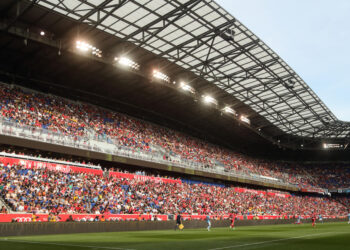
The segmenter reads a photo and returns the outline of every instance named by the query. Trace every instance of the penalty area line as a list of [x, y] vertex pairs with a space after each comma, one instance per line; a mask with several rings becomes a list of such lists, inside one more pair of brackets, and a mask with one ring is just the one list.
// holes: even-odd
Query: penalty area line
[[1, 242], [20, 243], [32, 244], [49, 245], [61, 246], [74, 247], [89, 248], [102, 249], [121, 250], [134, 250], [136, 249], [132, 249], [113, 247], [96, 246], [86, 245], [68, 244], [60, 243], [46, 242], [28, 241], [22, 240], [4, 239], [0, 239]]
[[234, 245], [223, 247], [221, 247], [209, 249], [207, 250], [217, 250], [226, 249], [242, 247], [247, 246], [258, 245], [275, 242], [284, 241], [295, 239], [304, 238], [314, 236], [316, 236], [328, 234], [332, 234], [332, 232], [324, 232], [326, 233], [312, 234], [306, 235], [293, 237], [281, 239], [272, 240], [268, 241], [264, 241], [252, 243], [242, 244], [238, 245]]

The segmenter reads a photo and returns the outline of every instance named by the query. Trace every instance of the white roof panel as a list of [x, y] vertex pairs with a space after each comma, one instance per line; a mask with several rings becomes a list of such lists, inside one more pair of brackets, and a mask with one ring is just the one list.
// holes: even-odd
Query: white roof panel
[[[126, 1], [112, 0], [37, 0], [38, 4], [83, 22], [97, 22], [96, 27], [129, 41], [147, 39], [140, 46], [157, 54], [197, 74], [201, 72], [201, 76], [252, 107], [257, 112], [264, 115], [271, 123], [280, 128], [285, 132], [297, 135], [311, 136], [311, 131], [318, 131], [323, 122], [323, 118], [327, 117], [328, 122], [338, 125], [336, 117], [322, 102], [298, 75], [264, 43], [241, 23], [212, 0], [174, 0], [170, 1], [160, 0], [130, 0]], [[202, 71], [203, 64], [207, 64], [210, 70]], [[295, 111], [293, 115], [283, 110]], [[107, 19], [102, 17], [108, 15]], [[301, 126], [300, 121], [304, 121]]]

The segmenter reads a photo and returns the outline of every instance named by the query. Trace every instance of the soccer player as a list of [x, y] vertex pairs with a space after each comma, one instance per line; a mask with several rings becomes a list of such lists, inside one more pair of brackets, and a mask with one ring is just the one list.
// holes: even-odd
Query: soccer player
[[315, 227], [316, 223], [316, 215], [313, 215], [312, 218], [312, 227]]
[[175, 229], [176, 231], [182, 223], [182, 219], [180, 214], [178, 214], [176, 218], [176, 222]]
[[320, 213], [319, 218], [320, 223], [324, 224], [323, 223], [323, 218], [321, 214]]
[[207, 230], [210, 231], [211, 225], [209, 213], [206, 217], [206, 221], [208, 225]]
[[234, 226], [235, 221], [235, 217], [236, 217], [234, 213], [232, 213], [231, 217], [231, 221], [230, 228], [233, 230], [235, 230], [235, 224]]
[[348, 217], [348, 224], [350, 224], [350, 212], [349, 210]]
[[298, 215], [296, 224], [301, 224], [301, 215]]

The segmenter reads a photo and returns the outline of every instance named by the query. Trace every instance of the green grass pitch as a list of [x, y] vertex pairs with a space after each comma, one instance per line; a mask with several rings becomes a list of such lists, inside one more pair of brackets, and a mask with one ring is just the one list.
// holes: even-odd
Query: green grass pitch
[[328, 249], [335, 250], [343, 250], [350, 249], [350, 226], [345, 222], [340, 223], [333, 223], [317, 224], [316, 228], [312, 228], [311, 224], [293, 225], [255, 226], [243, 227], [239, 227], [235, 230], [231, 230], [227, 228], [214, 228], [209, 232], [205, 229], [191, 229], [180, 231], [169, 230], [159, 231], [147, 231], [104, 233], [77, 234], [59, 235], [29, 236], [17, 237], [0, 237], [0, 250], [7, 250], [31, 249], [40, 250], [44, 250], [97, 249], [110, 249], [114, 250], [133, 249], [137, 250], [158, 249], [186, 249], [190, 250], [195, 249], [219, 250], [232, 249], [257, 249], [300, 250], [298, 249], [317, 250]]

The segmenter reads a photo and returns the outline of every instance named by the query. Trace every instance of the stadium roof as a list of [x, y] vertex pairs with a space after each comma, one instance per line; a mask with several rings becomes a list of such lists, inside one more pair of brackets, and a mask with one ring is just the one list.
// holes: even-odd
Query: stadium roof
[[77, 0], [31, 0], [36, 3], [79, 21], [86, 23], [154, 53], [194, 73], [219, 87], [246, 104], [284, 132], [304, 137], [341, 138], [349, 137], [350, 127], [348, 123], [338, 121], [335, 116], [301, 78], [275, 53], [262, 41], [236, 19], [213, 1], [188, 0]]
[[[2, 0], [0, 4], [0, 31], [0, 79], [5, 82], [18, 84], [31, 88], [91, 103], [182, 131], [237, 150], [269, 153], [273, 150], [284, 152], [286, 148], [297, 149], [320, 149], [329, 144], [345, 149], [349, 142], [349, 124], [338, 120], [300, 78], [270, 49], [252, 33], [215, 3], [206, 1], [123, 1], [31, 0]], [[78, 40], [87, 42], [103, 51], [102, 58], [80, 51], [75, 47]], [[136, 72], [116, 65], [115, 57], [129, 57], [140, 65]], [[154, 80], [152, 73], [156, 68], [170, 77], [171, 81], [163, 84]], [[208, 94], [218, 101], [216, 105], [204, 105], [198, 101]], [[183, 92], [180, 86], [182, 81], [192, 86], [196, 93]], [[237, 112], [235, 116], [226, 112], [227, 105]], [[242, 120], [242, 116], [250, 118], [250, 126]]]

